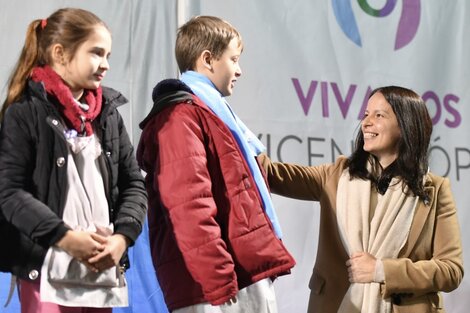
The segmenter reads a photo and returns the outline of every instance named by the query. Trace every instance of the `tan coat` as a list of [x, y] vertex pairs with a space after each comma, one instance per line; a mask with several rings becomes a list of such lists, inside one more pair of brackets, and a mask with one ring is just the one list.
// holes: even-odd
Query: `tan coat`
[[[456, 210], [448, 179], [431, 174], [427, 174], [425, 188], [430, 196], [430, 203], [419, 202], [412, 223], [408, 241], [400, 252], [398, 259], [383, 259], [385, 281], [381, 286], [383, 298], [392, 297], [393, 305], [393, 312], [399, 313], [418, 312], [444, 312], [439, 291], [449, 292], [458, 287], [463, 277], [462, 248]], [[271, 162], [266, 156], [260, 156], [260, 161], [267, 172], [270, 188], [273, 193], [297, 199], [319, 201], [321, 207], [319, 239], [317, 257], [309, 285], [311, 290], [308, 309], [308, 313], [333, 313], [337, 311], [349, 286], [347, 270], [345, 263], [348, 258], [347, 254], [341, 242], [336, 219], [336, 198], [339, 179], [346, 165], [346, 157], [341, 157], [333, 164], [309, 167], [290, 164]]]

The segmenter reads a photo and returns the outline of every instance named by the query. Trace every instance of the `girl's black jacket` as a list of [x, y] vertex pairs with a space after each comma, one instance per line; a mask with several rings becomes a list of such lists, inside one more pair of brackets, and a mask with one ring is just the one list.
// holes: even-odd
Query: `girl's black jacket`
[[[29, 81], [21, 100], [11, 105], [6, 112], [0, 126], [0, 270], [11, 273], [23, 279], [37, 279], [42, 264], [48, 248], [59, 240], [68, 229], [61, 218], [68, 189], [67, 174], [67, 160], [68, 150], [60, 115], [54, 98], [47, 95], [41, 83]], [[117, 107], [127, 102], [124, 96], [110, 88], [103, 87], [103, 100], [102, 113], [94, 120], [94, 129], [101, 143], [103, 154], [100, 160], [108, 170], [103, 176], [111, 220], [114, 224], [115, 233], [123, 234], [134, 243], [141, 231], [147, 208], [147, 197], [142, 176], [135, 159], [134, 150]], [[126, 256], [121, 261], [121, 265], [128, 267]]]

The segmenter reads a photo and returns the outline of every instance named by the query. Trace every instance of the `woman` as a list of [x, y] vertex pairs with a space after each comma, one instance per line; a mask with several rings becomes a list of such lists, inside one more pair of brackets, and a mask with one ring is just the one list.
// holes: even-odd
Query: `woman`
[[449, 292], [457, 288], [463, 278], [462, 250], [456, 210], [448, 179], [437, 176], [428, 171], [428, 148], [432, 131], [432, 123], [424, 102], [415, 92], [404, 88], [392, 86], [375, 89], [371, 94], [356, 142], [355, 150], [349, 158], [339, 157], [334, 164], [309, 167], [290, 164], [272, 163], [265, 155], [260, 158], [267, 172], [272, 192], [289, 197], [320, 202], [321, 214], [318, 253], [309, 286], [311, 290], [308, 313], [348, 312], [444, 312], [439, 291]]

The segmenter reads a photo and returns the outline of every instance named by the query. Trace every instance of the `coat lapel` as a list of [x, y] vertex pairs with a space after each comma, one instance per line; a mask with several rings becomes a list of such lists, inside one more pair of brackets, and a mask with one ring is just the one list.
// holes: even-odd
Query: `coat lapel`
[[425, 191], [429, 196], [431, 201], [425, 202], [420, 200], [415, 213], [408, 238], [407, 243], [403, 248], [400, 254], [401, 257], [409, 257], [414, 247], [415, 246], [422, 231], [435, 200], [435, 186], [429, 186], [425, 187]]

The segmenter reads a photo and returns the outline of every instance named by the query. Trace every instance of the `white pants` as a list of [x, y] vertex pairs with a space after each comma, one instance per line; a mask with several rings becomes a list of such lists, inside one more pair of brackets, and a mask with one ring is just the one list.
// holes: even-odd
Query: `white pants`
[[202, 303], [174, 310], [173, 313], [277, 313], [277, 306], [273, 284], [269, 277], [239, 291], [236, 296], [236, 302], [215, 306], [208, 303]]

